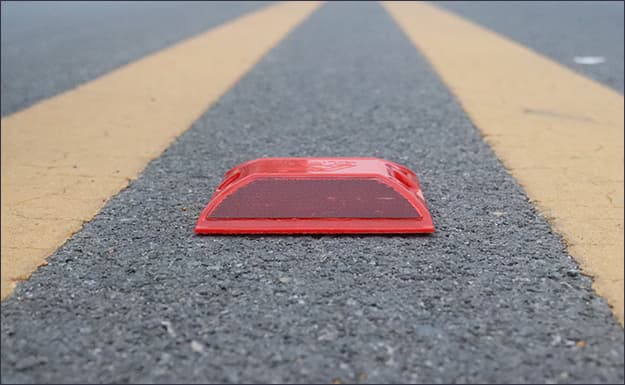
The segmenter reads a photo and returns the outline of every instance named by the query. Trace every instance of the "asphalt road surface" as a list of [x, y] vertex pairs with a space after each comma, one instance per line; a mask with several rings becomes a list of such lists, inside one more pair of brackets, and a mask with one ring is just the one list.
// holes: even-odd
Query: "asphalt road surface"
[[[604, 300], [594, 295], [589, 278], [582, 275], [561, 241], [508, 174], [436, 74], [378, 3], [325, 5], [292, 32], [133, 182], [77, 233], [1, 305], [1, 382], [398, 382], [623, 382], [624, 333]], [[402, 163], [417, 171], [438, 231], [431, 236], [196, 236], [191, 229], [225, 171], [237, 163], [263, 156], [363, 156], [378, 156]], [[220, 23], [261, 5], [214, 5], [170, 8], [167, 4], [125, 12], [123, 5], [66, 6], [67, 25], [40, 15], [40, 9], [13, 9], [2, 3], [2, 116], [68, 89], [152, 51]], [[623, 92], [623, 4], [604, 5], [608, 20], [586, 11], [587, 7], [543, 7], [539, 4], [516, 4], [514, 24], [501, 21], [511, 15], [507, 5], [475, 6], [444, 6]], [[579, 23], [602, 42], [592, 54], [606, 56], [609, 66], [580, 68], [568, 58], [589, 51], [575, 47]], [[11, 21], [11, 12], [36, 21], [37, 28]], [[521, 25], [532, 25], [531, 33], [522, 31]], [[617, 23], [621, 37], [611, 34]], [[572, 36], [560, 45], [562, 35]]]
[[[624, 41], [624, 33], [623, 2], [605, 1], [582, 2], [576, 1], [523, 2], [459, 2], [439, 2], [441, 6], [518, 42], [576, 71], [600, 82], [622, 93], [624, 88], [624, 45], [619, 43]], [[598, 65], [581, 64], [575, 61], [575, 57], [601, 57], [606, 61]]]
[[159, 49], [218, 25], [252, 10], [263, 6], [265, 2], [143, 2], [108, 1], [110, 2], [7, 2], [2, 3], [1, 24], [2, 57], [1, 61], [2, 91], [1, 111], [4, 116], [29, 106], [38, 101], [74, 87]]

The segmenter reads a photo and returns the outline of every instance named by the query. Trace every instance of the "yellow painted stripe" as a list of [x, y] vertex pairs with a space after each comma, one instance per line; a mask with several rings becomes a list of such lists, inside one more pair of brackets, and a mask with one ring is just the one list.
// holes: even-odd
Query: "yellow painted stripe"
[[136, 178], [149, 161], [155, 158], [243, 75], [257, 63], [261, 57], [320, 5], [316, 2], [278, 3], [247, 15], [183, 42], [148, 56], [70, 91], [44, 101], [1, 120], [1, 216], [1, 298], [7, 298], [17, 281], [25, 279], [74, 233], [97, 213], [108, 199], [125, 187], [130, 179]]
[[618, 319], [623, 323], [623, 233], [623, 164], [624, 100], [622, 95], [555, 63], [525, 47], [434, 6], [422, 3], [388, 2], [385, 7], [418, 49], [424, 54], [453, 93], [505, 166], [524, 188], [529, 197], [566, 241], [570, 253], [579, 263], [584, 272], [594, 277], [594, 289], [607, 299]]

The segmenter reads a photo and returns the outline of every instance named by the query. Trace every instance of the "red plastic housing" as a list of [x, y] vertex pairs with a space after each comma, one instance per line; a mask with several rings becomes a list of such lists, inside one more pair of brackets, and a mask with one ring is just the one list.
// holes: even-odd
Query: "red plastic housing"
[[378, 158], [264, 158], [250, 161], [237, 166], [227, 172], [212, 198], [199, 217], [195, 229], [197, 234], [239, 234], [278, 233], [287, 234], [310, 233], [336, 234], [341, 233], [433, 233], [434, 229], [416, 174], [404, 166]]

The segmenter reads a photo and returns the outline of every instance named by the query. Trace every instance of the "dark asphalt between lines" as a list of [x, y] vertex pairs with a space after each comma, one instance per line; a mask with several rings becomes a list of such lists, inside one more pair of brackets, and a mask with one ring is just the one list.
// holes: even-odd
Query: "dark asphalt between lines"
[[[379, 5], [369, 4], [356, 8], [337, 3], [324, 6], [272, 52], [135, 181], [76, 235], [2, 305], [2, 382], [170, 382], [328, 382], [337, 377], [347, 382], [623, 382], [623, 333], [604, 301], [593, 295], [589, 279], [580, 275], [562, 243], [526, 199], [433, 72]], [[226, 170], [239, 162], [262, 156], [359, 156], [379, 156], [406, 164], [418, 173], [438, 230], [433, 236], [396, 236], [200, 237], [191, 233], [197, 216]]]

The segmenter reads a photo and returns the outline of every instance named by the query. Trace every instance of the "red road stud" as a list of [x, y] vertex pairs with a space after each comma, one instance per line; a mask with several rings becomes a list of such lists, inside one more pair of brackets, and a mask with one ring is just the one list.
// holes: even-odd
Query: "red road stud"
[[268, 234], [275, 233], [288, 234], [311, 233], [333, 234], [346, 233], [433, 233], [434, 229], [416, 174], [404, 166], [378, 158], [265, 158], [250, 161], [237, 166], [227, 172], [212, 198], [199, 217], [195, 229], [197, 234]]

